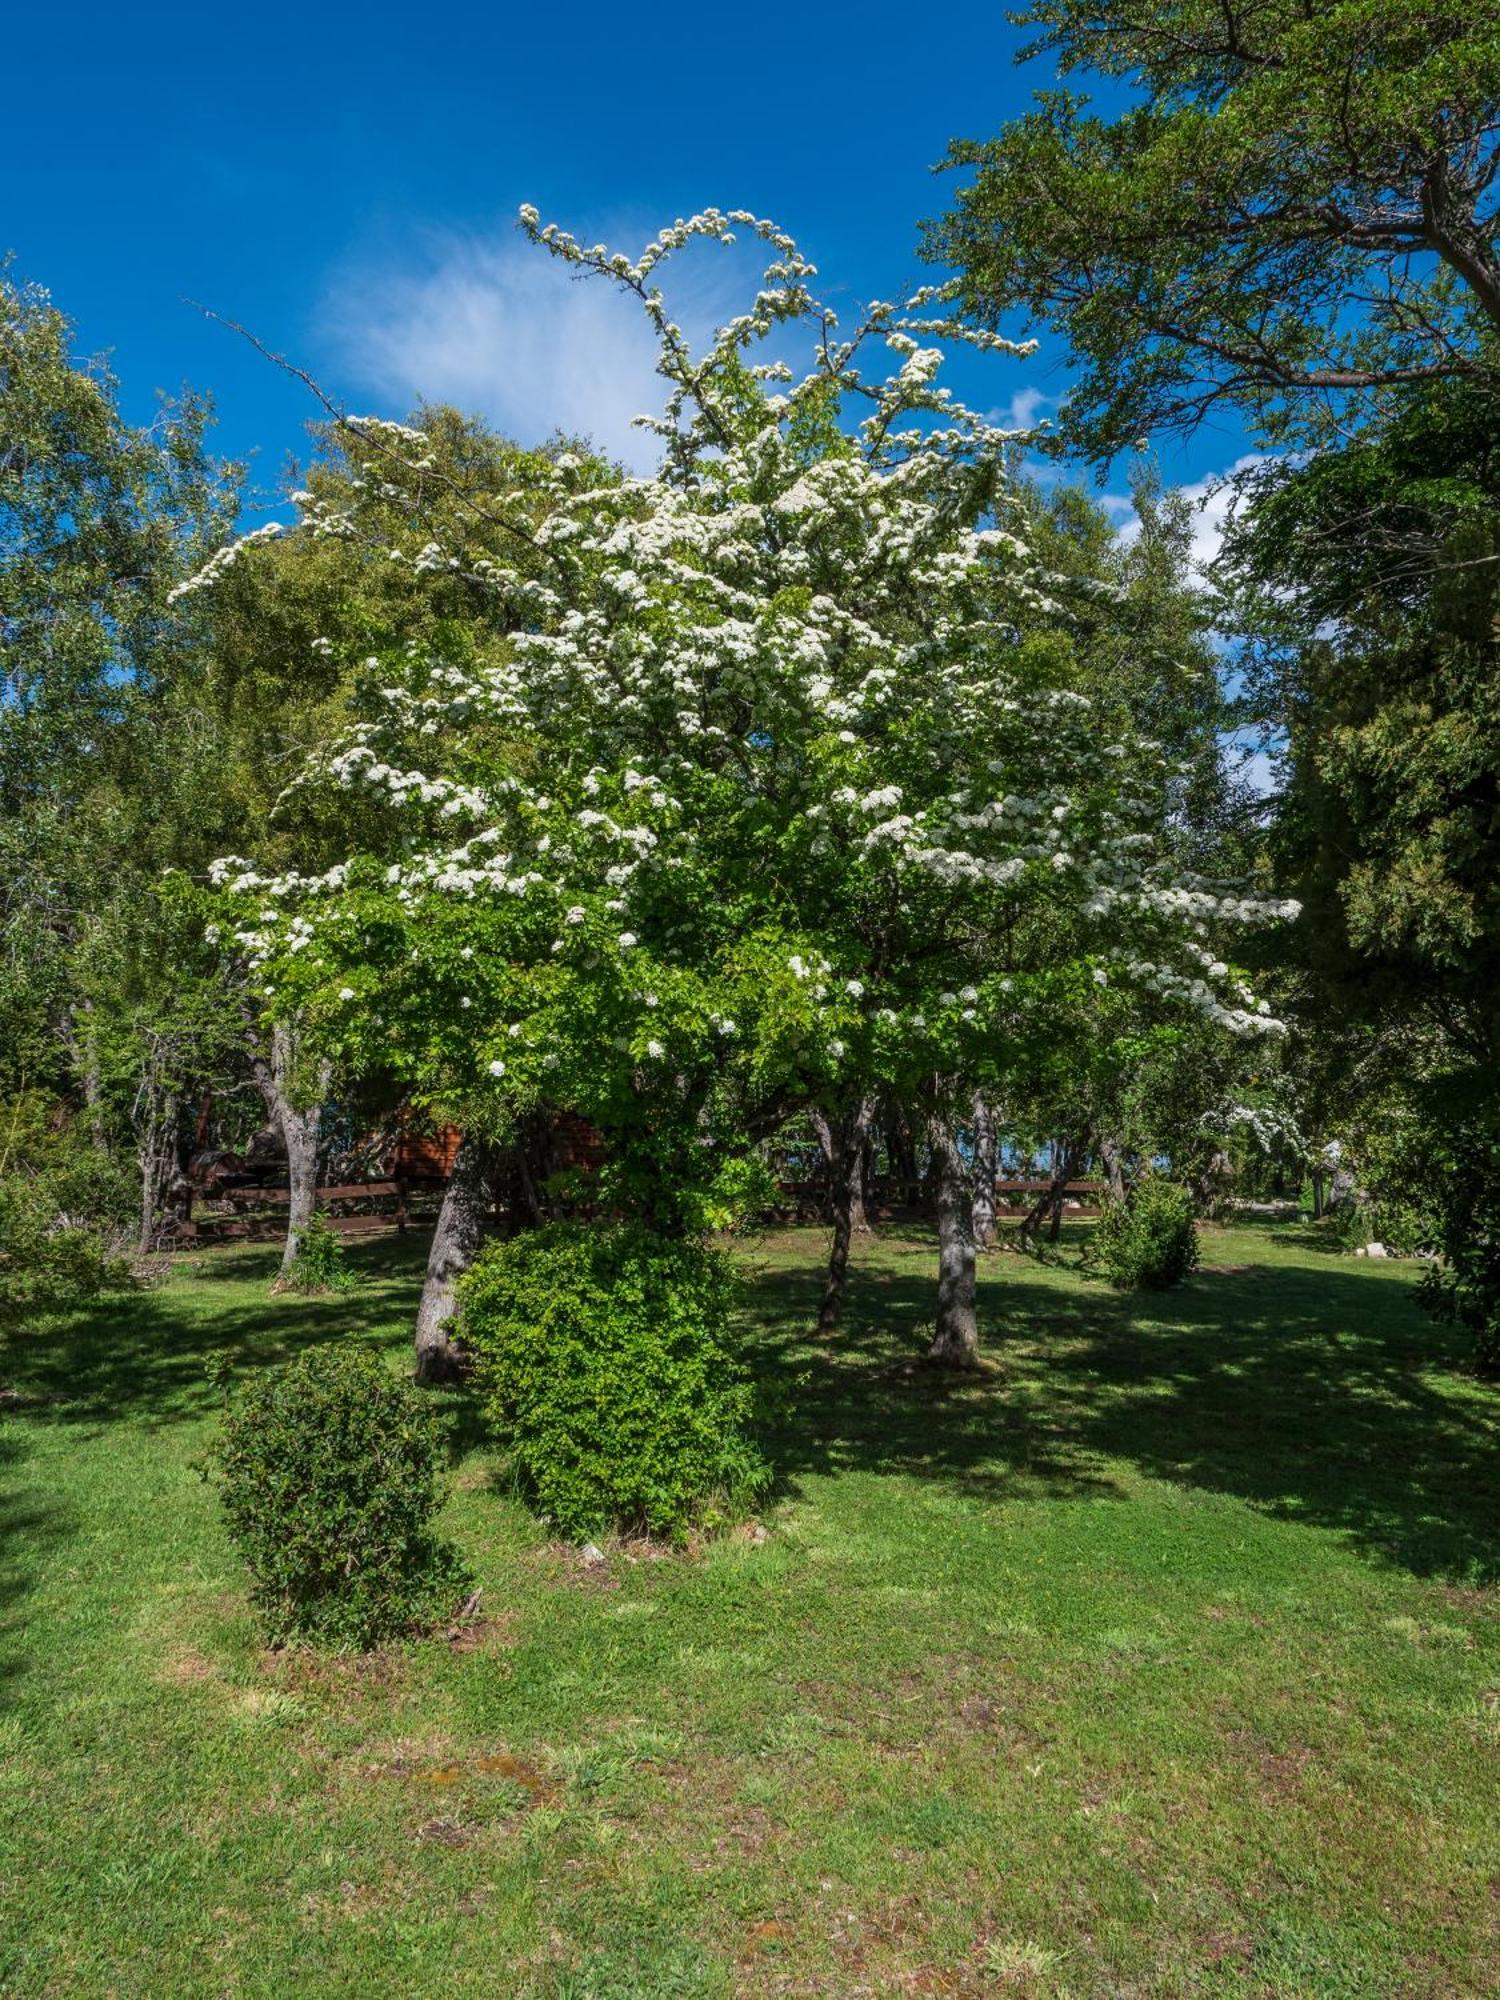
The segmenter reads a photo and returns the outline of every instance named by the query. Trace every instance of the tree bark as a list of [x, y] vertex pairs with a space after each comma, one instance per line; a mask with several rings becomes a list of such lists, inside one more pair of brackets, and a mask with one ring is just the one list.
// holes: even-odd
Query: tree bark
[[1100, 1156], [1105, 1170], [1110, 1196], [1116, 1201], [1123, 1201], [1125, 1193], [1123, 1150], [1114, 1134], [1101, 1134], [1099, 1145]]
[[1031, 1244], [1044, 1219], [1050, 1215], [1049, 1240], [1055, 1244], [1059, 1239], [1067, 1184], [1074, 1176], [1083, 1148], [1081, 1141], [1054, 1141], [1053, 1171], [1048, 1187], [1039, 1197], [1021, 1224], [1020, 1234], [1023, 1244]]
[[973, 1105], [974, 1149], [973, 1176], [973, 1218], [975, 1241], [979, 1249], [986, 1250], [994, 1247], [996, 1207], [995, 1185], [997, 1172], [998, 1143], [996, 1126], [992, 1108], [982, 1093], [976, 1092]]
[[138, 1148], [138, 1161], [141, 1177], [141, 1203], [139, 1250], [142, 1255], [149, 1253], [156, 1243], [157, 1215], [162, 1206], [167, 1184], [176, 1166], [174, 1142], [178, 1102], [174, 1094], [161, 1092], [155, 1083], [146, 1085], [146, 1105]]
[[288, 1163], [288, 1224], [279, 1276], [285, 1277], [293, 1265], [316, 1208], [318, 1137], [322, 1102], [330, 1085], [331, 1067], [326, 1061], [317, 1065], [314, 1101], [303, 1109], [298, 1107], [292, 1095], [297, 1054], [296, 1031], [286, 1022], [273, 1024], [269, 1061], [257, 1048], [252, 1054], [252, 1071], [266, 1108], [268, 1119], [282, 1135]]
[[971, 1181], [948, 1119], [934, 1115], [928, 1120], [939, 1237], [939, 1279], [935, 1331], [926, 1359], [934, 1365], [955, 1369], [973, 1368], [977, 1359], [976, 1262]]
[[836, 1132], [821, 1119], [819, 1136], [829, 1156], [833, 1233], [827, 1276], [818, 1322], [820, 1330], [832, 1330], [839, 1322], [853, 1234], [869, 1234], [863, 1199], [864, 1161], [876, 1100], [868, 1095], [842, 1114]]
[[288, 1105], [279, 1120], [286, 1146], [288, 1173], [288, 1209], [287, 1230], [279, 1276], [286, 1276], [295, 1262], [316, 1210], [318, 1168], [317, 1145], [320, 1106], [316, 1104], [301, 1112]]
[[493, 1197], [500, 1160], [493, 1148], [475, 1136], [465, 1135], [459, 1145], [436, 1224], [415, 1326], [415, 1380], [427, 1384], [455, 1379], [460, 1357], [451, 1335], [458, 1279], [471, 1267], [483, 1242], [487, 1215]]

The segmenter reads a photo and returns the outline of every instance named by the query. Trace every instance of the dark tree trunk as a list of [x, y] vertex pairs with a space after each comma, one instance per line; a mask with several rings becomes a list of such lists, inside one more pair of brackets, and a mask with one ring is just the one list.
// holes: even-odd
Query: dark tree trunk
[[996, 1125], [992, 1108], [982, 1093], [975, 1093], [973, 1109], [974, 1144], [973, 1181], [973, 1220], [976, 1246], [983, 1250], [993, 1248], [995, 1240], [996, 1198], [995, 1191], [998, 1148]]
[[436, 1223], [415, 1328], [415, 1379], [421, 1383], [452, 1380], [458, 1371], [459, 1357], [451, 1336], [457, 1280], [471, 1267], [480, 1248], [501, 1162], [494, 1149], [478, 1138], [466, 1135], [459, 1146]]
[[892, 1178], [897, 1182], [900, 1198], [904, 1201], [916, 1194], [918, 1207], [921, 1202], [919, 1183], [920, 1179], [916, 1154], [909, 1128], [900, 1107], [892, 1105], [886, 1127], [886, 1147]]
[[1050, 1217], [1049, 1240], [1055, 1244], [1059, 1239], [1067, 1184], [1073, 1178], [1083, 1151], [1082, 1142], [1057, 1140], [1054, 1144], [1052, 1175], [1048, 1184], [1022, 1222], [1021, 1237], [1024, 1244], [1033, 1243], [1044, 1219]]
[[1125, 1189], [1123, 1152], [1118, 1140], [1113, 1134], [1102, 1134], [1099, 1143], [1100, 1157], [1104, 1168], [1110, 1195], [1116, 1202], [1124, 1199]]
[[933, 1115], [928, 1124], [939, 1238], [939, 1285], [934, 1336], [926, 1357], [932, 1364], [953, 1369], [971, 1369], [977, 1361], [976, 1260], [972, 1205], [972, 1182], [948, 1120]]
[[821, 1120], [820, 1141], [825, 1143], [830, 1157], [830, 1200], [833, 1234], [825, 1289], [819, 1312], [819, 1328], [831, 1331], [839, 1322], [853, 1234], [870, 1232], [863, 1201], [864, 1160], [876, 1101], [867, 1096], [843, 1114], [836, 1129], [830, 1127], [826, 1119]]

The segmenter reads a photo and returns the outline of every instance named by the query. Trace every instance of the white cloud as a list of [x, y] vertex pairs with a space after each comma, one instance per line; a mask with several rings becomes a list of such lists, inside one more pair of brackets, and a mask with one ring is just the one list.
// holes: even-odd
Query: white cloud
[[[637, 303], [600, 279], [582, 279], [522, 239], [445, 235], [428, 238], [422, 255], [401, 266], [364, 264], [337, 274], [326, 298], [324, 320], [339, 352], [342, 372], [381, 399], [390, 415], [403, 416], [420, 400], [447, 402], [483, 416], [509, 436], [533, 444], [557, 430], [584, 436], [637, 470], [652, 469], [660, 455], [657, 441], [630, 423], [637, 414], [659, 412], [666, 387], [655, 371], [655, 344]], [[674, 260], [668, 297], [673, 316], [696, 344], [751, 296], [738, 254], [707, 249], [685, 262]]]
[[1192, 508], [1194, 517], [1190, 554], [1193, 564], [1200, 573], [1205, 572], [1217, 557], [1238, 500], [1237, 476], [1263, 462], [1256, 454], [1246, 454], [1237, 459], [1228, 469], [1182, 489], [1182, 494]]
[[1057, 403], [1058, 399], [1033, 386], [1026, 386], [1014, 393], [1006, 404], [993, 409], [988, 414], [988, 420], [1000, 429], [1026, 431], [1036, 428], [1042, 420], [1044, 405]]
[[[1244, 454], [1227, 468], [1176, 489], [1192, 511], [1192, 528], [1189, 552], [1189, 561], [1200, 576], [1205, 574], [1219, 553], [1238, 498], [1237, 479], [1241, 473], [1266, 462], [1260, 455]], [[1126, 544], [1134, 542], [1141, 527], [1128, 495], [1106, 494], [1100, 496], [1101, 504], [1119, 521], [1118, 534]]]

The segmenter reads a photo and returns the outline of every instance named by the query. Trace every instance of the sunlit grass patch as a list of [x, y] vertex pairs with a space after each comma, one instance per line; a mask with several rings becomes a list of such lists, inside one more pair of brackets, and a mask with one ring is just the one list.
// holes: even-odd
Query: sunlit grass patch
[[669, 1552], [621, 1543], [585, 1566], [524, 1511], [458, 1394], [442, 1394], [457, 1475], [444, 1517], [483, 1587], [472, 1624], [359, 1660], [265, 1647], [197, 1461], [215, 1416], [209, 1354], [258, 1370], [321, 1340], [358, 1340], [402, 1369], [421, 1246], [360, 1245], [360, 1287], [337, 1302], [267, 1297], [265, 1251], [198, 1258], [163, 1286], [11, 1353], [6, 1377], [22, 1394], [4, 1423], [7, 1708], [0, 1739], [7, 1908], [0, 1988], [19, 1994], [820, 1994], [1483, 1995], [1498, 1962], [1493, 1774], [1500, 1729], [1495, 1399], [1453, 1368], [1458, 1351], [1416, 1311], [1406, 1271], [1330, 1258], [1282, 1230], [1219, 1232], [1187, 1287], [1142, 1305], [1002, 1251], [982, 1263], [982, 1308], [996, 1374], [954, 1387], [914, 1369], [931, 1304], [932, 1247], [900, 1239], [863, 1246], [841, 1334], [812, 1333], [820, 1235], [804, 1230], [748, 1246], [757, 1275], [744, 1322], [778, 1483], [761, 1516], [767, 1530]]

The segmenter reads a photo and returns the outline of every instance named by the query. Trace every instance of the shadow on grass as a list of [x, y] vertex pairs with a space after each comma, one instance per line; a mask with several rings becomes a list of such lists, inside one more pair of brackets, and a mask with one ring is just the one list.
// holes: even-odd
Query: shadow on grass
[[[855, 1269], [843, 1327], [832, 1337], [811, 1332], [822, 1285], [814, 1233], [768, 1243], [769, 1264], [754, 1250], [748, 1334], [767, 1409], [765, 1445], [786, 1491], [807, 1473], [890, 1472], [940, 1480], [979, 1498], [1118, 1496], [1121, 1465], [1187, 1487], [1235, 1496], [1269, 1512], [1342, 1532], [1370, 1553], [1415, 1572], [1478, 1583], [1500, 1578], [1500, 1399], [1457, 1376], [1463, 1341], [1425, 1318], [1405, 1285], [1377, 1268], [1270, 1261], [1200, 1275], [1167, 1297], [1124, 1297], [1001, 1253], [983, 1263], [981, 1306], [988, 1373], [951, 1380], [922, 1367], [933, 1301], [932, 1247], [915, 1235], [881, 1241]], [[361, 1283], [351, 1293], [321, 1298], [272, 1298], [275, 1250], [216, 1251], [173, 1291], [135, 1293], [18, 1344], [8, 1365], [30, 1416], [102, 1427], [124, 1417], [167, 1424], [210, 1413], [218, 1398], [205, 1370], [210, 1355], [228, 1355], [239, 1374], [284, 1361], [312, 1344], [353, 1338], [394, 1354], [404, 1351], [425, 1251], [423, 1240], [383, 1238], [349, 1247]], [[445, 1421], [457, 1456], [483, 1436], [472, 1396], [443, 1392]]]
[[772, 1412], [768, 1443], [782, 1481], [858, 1467], [943, 1479], [984, 1498], [1111, 1495], [1111, 1461], [1184, 1486], [1236, 1496], [1274, 1514], [1341, 1531], [1368, 1552], [1417, 1573], [1486, 1584], [1500, 1578], [1500, 1400], [1459, 1376], [1465, 1344], [1425, 1318], [1406, 1287], [1381, 1273], [1269, 1264], [1199, 1277], [1169, 1296], [1123, 1296], [1049, 1275], [1007, 1256], [985, 1261], [980, 1292], [984, 1344], [993, 1372], [955, 1383], [921, 1367], [933, 1302], [931, 1271], [899, 1253], [867, 1262], [852, 1280], [844, 1327], [831, 1337], [809, 1333], [821, 1288], [816, 1270], [761, 1272], [752, 1315]]
[[[427, 1247], [419, 1238], [383, 1238], [350, 1246], [350, 1262], [360, 1281], [348, 1292], [314, 1296], [272, 1295], [270, 1288], [279, 1261], [275, 1247], [216, 1251], [195, 1259], [182, 1285], [171, 1290], [149, 1288], [110, 1296], [67, 1318], [12, 1337], [7, 1345], [6, 1370], [28, 1418], [100, 1426], [128, 1417], [166, 1423], [198, 1418], [217, 1406], [220, 1396], [207, 1371], [211, 1357], [226, 1357], [236, 1376], [289, 1360], [306, 1348], [335, 1340], [356, 1340], [388, 1350], [409, 1338], [410, 1321]], [[228, 1281], [236, 1281], [239, 1296], [229, 1293]]]
[[23, 1679], [33, 1666], [23, 1649], [26, 1626], [24, 1605], [34, 1589], [39, 1566], [72, 1530], [71, 1510], [45, 1495], [38, 1487], [20, 1484], [27, 1452], [23, 1440], [8, 1426], [0, 1431], [0, 1689], [11, 1682]]

